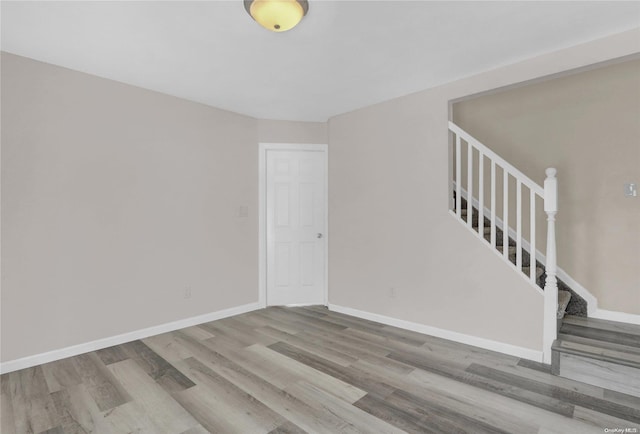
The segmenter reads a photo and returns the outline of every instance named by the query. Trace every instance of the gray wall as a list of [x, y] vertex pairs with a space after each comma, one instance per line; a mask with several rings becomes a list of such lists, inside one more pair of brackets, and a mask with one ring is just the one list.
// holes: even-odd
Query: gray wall
[[258, 134], [260, 143], [294, 143], [317, 144], [328, 144], [328, 128], [327, 123], [315, 122], [286, 121], [274, 120], [258, 120]]
[[[6, 361], [258, 301], [258, 141], [315, 142], [322, 137], [323, 124], [259, 122], [255, 119], [2, 52], [2, 361]], [[248, 218], [237, 217], [239, 206], [249, 206]], [[191, 299], [183, 298], [186, 287], [191, 287]]]
[[542, 297], [496, 255], [488, 254], [487, 247], [449, 214], [448, 155], [448, 106], [450, 100], [627, 55], [640, 51], [640, 32], [633, 31], [545, 55], [438, 87], [331, 118], [329, 124], [330, 160], [329, 164], [330, 196], [330, 303], [541, 351], [542, 339]]
[[[559, 211], [557, 223], [558, 265], [597, 297], [600, 308], [640, 315], [640, 198], [624, 198], [623, 189], [624, 182], [640, 182], [640, 60], [634, 60], [607, 66], [506, 91], [478, 97], [454, 104], [453, 117], [456, 123], [540, 184], [544, 181], [544, 168], [552, 166], [558, 168], [559, 186]], [[538, 231], [538, 245], [544, 253], [544, 232]]]

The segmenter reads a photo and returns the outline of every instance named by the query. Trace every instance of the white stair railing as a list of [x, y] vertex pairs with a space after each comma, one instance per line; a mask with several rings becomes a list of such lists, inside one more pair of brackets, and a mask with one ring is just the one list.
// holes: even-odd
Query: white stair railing
[[[492, 250], [498, 252], [496, 248], [502, 247], [501, 257], [533, 286], [544, 295], [544, 328], [543, 332], [544, 362], [551, 363], [551, 346], [557, 335], [557, 299], [555, 217], [557, 210], [557, 185], [556, 170], [552, 168], [546, 170], [547, 177], [543, 188], [509, 163], [452, 122], [449, 122], [449, 129], [456, 141], [452, 154], [456, 161], [451, 166], [456, 174], [452, 180], [452, 193], [455, 193], [454, 211], [456, 216], [484, 242], [491, 246]], [[536, 219], [537, 215], [536, 202], [539, 200], [543, 201], [547, 219], [547, 249], [545, 265], [546, 276], [544, 292], [537, 284], [536, 249]], [[516, 245], [515, 264], [510, 261], [509, 243], [510, 223], [509, 209], [513, 204], [509, 188], [512, 178], [515, 182], [515, 239]], [[499, 197], [497, 193], [498, 170], [502, 170], [502, 220], [497, 211]], [[523, 275], [523, 244], [527, 244], [529, 253], [529, 271]], [[529, 215], [525, 216], [523, 210], [523, 185], [529, 192]], [[490, 216], [489, 240], [485, 240], [484, 215]], [[463, 187], [463, 151], [466, 151], [466, 191]], [[473, 207], [478, 210], [478, 226], [477, 231], [473, 227]], [[462, 198], [467, 200], [467, 211], [466, 222], [462, 214]], [[498, 227], [502, 229], [503, 237], [501, 246], [496, 245]], [[523, 218], [527, 218], [529, 225], [529, 234], [523, 233]], [[485, 160], [490, 169], [490, 180], [485, 180]], [[485, 201], [485, 181], [489, 187], [488, 205]], [[474, 192], [474, 182], [478, 183]]]

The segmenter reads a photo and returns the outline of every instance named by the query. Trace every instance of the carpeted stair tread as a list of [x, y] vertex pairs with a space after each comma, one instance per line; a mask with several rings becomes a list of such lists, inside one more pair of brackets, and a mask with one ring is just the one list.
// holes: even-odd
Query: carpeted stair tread
[[[503, 236], [501, 231], [496, 232], [496, 243], [495, 247], [504, 245], [503, 244]], [[484, 239], [490, 243], [491, 241], [490, 234], [484, 234]], [[509, 245], [515, 247], [516, 243], [514, 239], [509, 238]]]
[[571, 298], [571, 294], [567, 291], [558, 290], [558, 304], [557, 317], [558, 319], [562, 319], [564, 317], [566, 308]]
[[[540, 278], [544, 273], [544, 269], [542, 267], [538, 266], [536, 268], [536, 282], [538, 282]], [[523, 266], [522, 270], [525, 275], [529, 276], [530, 274], [530, 267], [528, 266]]]
[[[557, 281], [559, 290], [564, 290], [569, 291], [572, 295], [571, 300], [566, 310], [566, 315], [569, 315], [581, 317], [587, 317], [588, 308], [587, 303], [584, 299], [577, 294], [566, 284], [562, 280], [558, 278]], [[544, 287], [545, 277], [545, 273], [538, 282]]]
[[[512, 264], [516, 263], [517, 246], [510, 244], [508, 248], [508, 254], [509, 260]], [[528, 252], [522, 249], [521, 264], [524, 267], [530, 267], [529, 259], [530, 260]], [[497, 250], [502, 253], [504, 252], [504, 247], [502, 244], [495, 247]]]
[[[485, 240], [490, 241], [491, 233], [491, 225], [490, 223], [487, 225], [483, 226], [483, 233]], [[496, 246], [498, 245], [502, 245], [503, 243], [503, 235], [502, 230], [498, 227], [496, 227]], [[515, 246], [515, 240], [509, 239], [509, 244]]]
[[[517, 250], [517, 247], [515, 246], [511, 246], [511, 244], [508, 248], [509, 256], [514, 255], [514, 258]], [[504, 250], [504, 245], [500, 245], [496, 247], [502, 254]]]

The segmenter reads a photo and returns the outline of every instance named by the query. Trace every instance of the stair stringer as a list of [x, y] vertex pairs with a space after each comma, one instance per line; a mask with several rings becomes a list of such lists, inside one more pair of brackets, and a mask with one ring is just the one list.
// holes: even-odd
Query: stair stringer
[[[487, 347], [478, 343], [473, 345], [539, 362], [543, 362], [544, 291], [524, 280], [514, 272], [505, 268], [505, 261], [498, 252], [495, 256], [486, 254], [486, 247], [473, 238], [473, 229], [460, 230], [459, 224], [448, 216], [439, 228], [442, 233], [447, 233], [450, 239], [447, 244], [440, 247], [442, 256], [456, 255], [459, 269], [464, 271], [451, 276], [447, 290], [436, 300], [429, 300], [433, 307], [440, 306], [437, 310], [445, 312], [450, 310], [453, 305], [457, 306], [453, 316], [458, 317], [462, 312], [473, 313], [463, 321], [470, 327], [447, 327], [450, 331], [467, 334], [507, 344], [504, 349], [499, 346]], [[500, 334], [511, 335], [510, 339], [505, 336], [481, 332], [477, 327], [478, 323], [501, 330]], [[526, 348], [526, 352], [515, 353], [506, 348], [510, 345]], [[440, 327], [435, 318], [428, 323], [435, 327]], [[435, 274], [450, 273], [454, 270], [444, 269]], [[525, 335], [528, 343], [524, 343]], [[455, 339], [443, 336], [448, 339]]]
[[[433, 310], [444, 312], [454, 312], [446, 316], [457, 318], [464, 315], [464, 320], [460, 320], [460, 327], [443, 326], [437, 318], [431, 317], [428, 323], [431, 327], [445, 328], [451, 332], [466, 334], [504, 344], [488, 346], [479, 343], [464, 342], [484, 348], [539, 362], [543, 361], [543, 323], [544, 292], [541, 288], [533, 286], [504, 267], [505, 263], [498, 253], [494, 256], [485, 254], [485, 247], [471, 237], [473, 231], [459, 231], [459, 223], [447, 217], [437, 229], [449, 237], [448, 244], [440, 246], [441, 256], [450, 257], [454, 254], [457, 258], [456, 270], [448, 269], [441, 269], [432, 274], [449, 276], [447, 291], [439, 291], [440, 296], [433, 300], [433, 294], [428, 298]], [[510, 351], [509, 346], [527, 350], [519, 352]], [[454, 336], [443, 336], [448, 339], [457, 340]], [[397, 316], [391, 307], [392, 317]], [[416, 300], [416, 305], [420, 306], [420, 301]], [[485, 329], [493, 329], [490, 333]]]

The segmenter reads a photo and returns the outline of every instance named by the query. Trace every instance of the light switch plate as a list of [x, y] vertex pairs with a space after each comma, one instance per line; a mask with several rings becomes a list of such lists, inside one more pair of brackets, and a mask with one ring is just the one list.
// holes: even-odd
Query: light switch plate
[[637, 197], [637, 184], [635, 183], [625, 183], [624, 188], [625, 196], [628, 197]]

